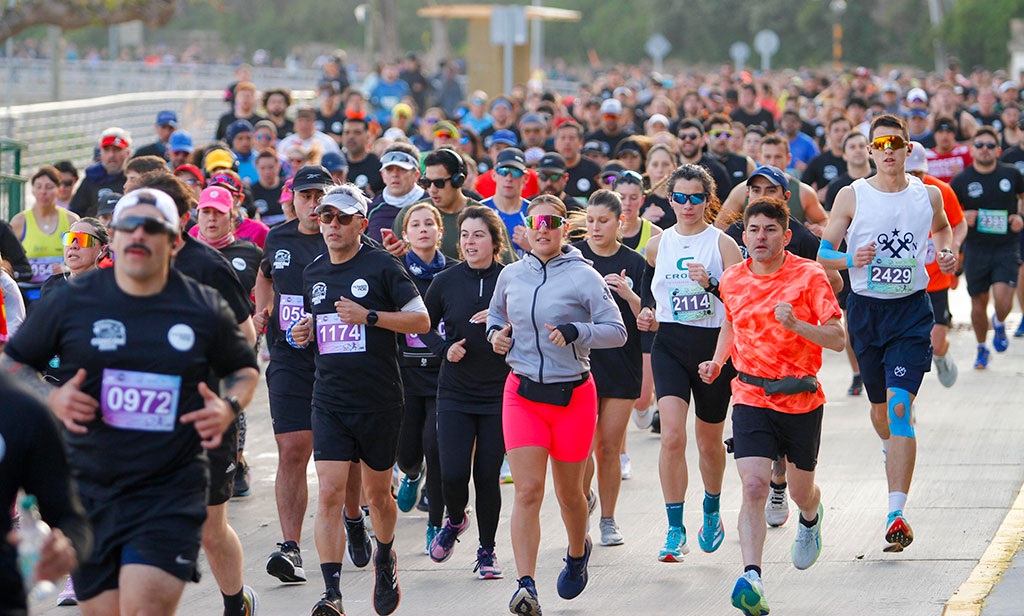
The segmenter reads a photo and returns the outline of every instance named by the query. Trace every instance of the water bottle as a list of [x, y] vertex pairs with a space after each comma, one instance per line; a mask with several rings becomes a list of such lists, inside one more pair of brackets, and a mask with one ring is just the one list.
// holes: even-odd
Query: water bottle
[[33, 599], [44, 599], [55, 592], [56, 588], [52, 582], [44, 580], [38, 582], [35, 578], [36, 567], [41, 558], [42, 549], [51, 532], [50, 528], [40, 517], [36, 498], [31, 495], [26, 495], [20, 500], [18, 509], [19, 517], [19, 526], [18, 530], [19, 542], [17, 547], [19, 568], [23, 581], [26, 594]]

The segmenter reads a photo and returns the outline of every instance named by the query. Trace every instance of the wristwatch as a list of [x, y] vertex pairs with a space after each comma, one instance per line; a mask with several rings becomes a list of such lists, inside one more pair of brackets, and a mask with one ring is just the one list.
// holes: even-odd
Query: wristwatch
[[718, 289], [719, 283], [718, 279], [714, 277], [709, 277], [708, 285], [705, 289], [707, 292], [712, 293]]
[[231, 406], [236, 415], [240, 414], [243, 410], [236, 396], [229, 396], [222, 399], [226, 402]]
[[374, 310], [370, 310], [366, 316], [366, 321], [368, 325], [373, 326], [377, 324], [379, 318], [378, 313]]

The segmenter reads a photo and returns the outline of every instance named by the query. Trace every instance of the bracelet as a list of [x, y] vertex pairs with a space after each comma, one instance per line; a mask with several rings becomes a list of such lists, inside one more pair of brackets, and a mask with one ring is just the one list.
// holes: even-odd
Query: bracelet
[[309, 343], [308, 339], [305, 345], [299, 345], [294, 339], [292, 335], [292, 330], [297, 323], [297, 321], [291, 323], [286, 331], [285, 338], [287, 343], [294, 348], [299, 349], [303, 349], [309, 346]]

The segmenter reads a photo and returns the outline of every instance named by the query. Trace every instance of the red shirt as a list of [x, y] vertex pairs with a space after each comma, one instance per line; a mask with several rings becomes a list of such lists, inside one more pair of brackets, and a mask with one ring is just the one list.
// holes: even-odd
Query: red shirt
[[[842, 318], [842, 313], [822, 266], [816, 262], [796, 256], [787, 251], [782, 267], [773, 274], [765, 276], [755, 275], [750, 268], [750, 258], [727, 269], [719, 282], [726, 313], [725, 317], [732, 325], [734, 335], [731, 356], [733, 364], [738, 371], [755, 376], [776, 379], [788, 376], [799, 377], [817, 375], [822, 363], [822, 348], [782, 326], [775, 318], [775, 306], [780, 302], [791, 303], [796, 318], [818, 326], [833, 318]], [[741, 383], [737, 378], [732, 381], [733, 403], [775, 410], [783, 413], [800, 414], [812, 411], [825, 403], [825, 396], [819, 384], [818, 392], [766, 395], [762, 387]]]
[[[951, 228], [961, 223], [964, 218], [962, 208], [954, 191], [949, 184], [929, 175], [925, 174], [922, 181], [927, 185], [937, 186], [942, 194], [943, 207]], [[942, 274], [935, 259], [935, 249], [929, 234], [929, 246], [926, 255], [926, 269], [929, 276], [929, 282], [926, 290], [930, 292], [948, 289], [954, 276], [950, 274]]]
[[[495, 169], [490, 169], [485, 173], [478, 176], [474, 184], [473, 189], [485, 199], [493, 197], [496, 191]], [[527, 169], [525, 182], [521, 191], [521, 196], [527, 199], [531, 198], [539, 193], [539, 186], [538, 177], [536, 171], [532, 169]]]
[[957, 174], [973, 164], [973, 159], [967, 146], [957, 145], [950, 152], [939, 154], [933, 149], [927, 150], [928, 168], [928, 174], [947, 183]]

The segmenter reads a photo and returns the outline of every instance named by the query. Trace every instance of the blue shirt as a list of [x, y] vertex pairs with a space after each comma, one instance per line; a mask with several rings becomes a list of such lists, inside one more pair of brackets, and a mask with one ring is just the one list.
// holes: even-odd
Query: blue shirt
[[471, 113], [467, 113], [460, 121], [461, 125], [470, 128], [479, 135], [485, 130], [489, 128], [493, 125], [493, 118], [490, 114], [486, 114], [480, 119], [475, 118]]
[[790, 164], [787, 166], [787, 170], [795, 170], [797, 162], [807, 163], [819, 153], [818, 148], [813, 139], [804, 133], [798, 132], [796, 137], [790, 141], [790, 151], [792, 156]]
[[370, 101], [376, 109], [376, 117], [377, 121], [386, 126], [389, 122], [392, 108], [401, 101], [401, 98], [411, 93], [408, 84], [399, 78], [394, 81], [390, 82], [380, 81], [374, 88], [370, 94]]
[[[525, 199], [521, 199], [522, 203], [520, 211], [512, 214], [507, 214], [499, 209], [494, 202], [494, 196], [483, 201], [482, 204], [495, 210], [505, 225], [510, 239], [514, 237], [514, 231], [517, 226], [525, 226], [525, 219], [527, 215], [527, 210], [529, 205], [529, 201]], [[522, 258], [525, 254], [525, 250], [513, 241], [512, 246], [517, 258]]]

